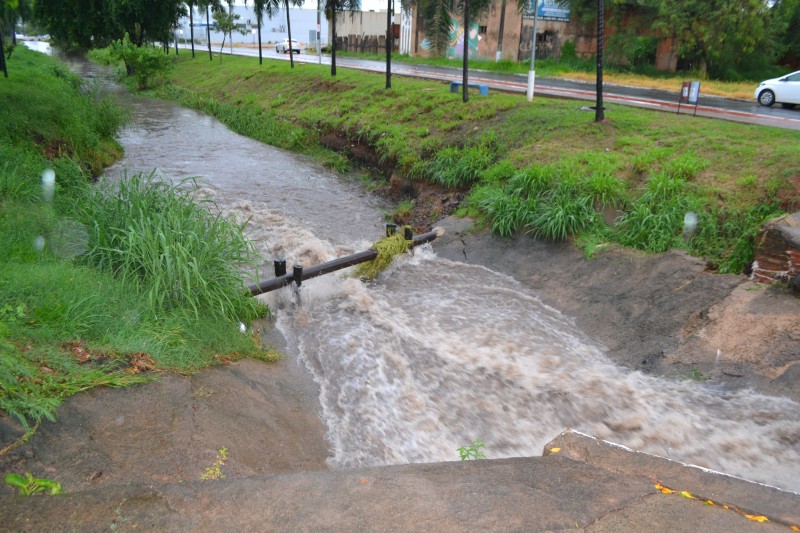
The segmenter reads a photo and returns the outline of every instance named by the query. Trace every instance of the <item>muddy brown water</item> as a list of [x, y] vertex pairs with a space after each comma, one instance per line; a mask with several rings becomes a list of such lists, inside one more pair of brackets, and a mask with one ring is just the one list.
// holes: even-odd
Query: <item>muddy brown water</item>
[[[543, 445], [565, 428], [572, 428], [640, 450], [798, 492], [800, 486], [800, 404], [786, 398], [768, 396], [748, 390], [730, 390], [717, 384], [662, 379], [617, 365], [609, 359], [602, 344], [581, 331], [570, 317], [542, 302], [539, 295], [515, 279], [487, 268], [441, 258], [429, 247], [400, 258], [374, 282], [365, 284], [343, 272], [306, 282], [299, 291], [289, 287], [263, 297], [273, 308], [289, 361], [299, 366], [315, 384], [332, 467], [344, 467], [458, 460], [458, 448], [482, 438], [488, 458], [540, 455]], [[274, 258], [310, 265], [365, 248], [381, 234], [386, 204], [362, 190], [355, 179], [333, 174], [313, 161], [236, 135], [214, 119], [170, 103], [118, 94], [133, 113], [134, 121], [120, 136], [126, 157], [107, 172], [108, 179], [155, 169], [168, 180], [198, 176], [204, 192], [228, 215], [248, 222], [247, 231], [267, 264]], [[82, 65], [89, 76], [104, 76], [96, 67]]]

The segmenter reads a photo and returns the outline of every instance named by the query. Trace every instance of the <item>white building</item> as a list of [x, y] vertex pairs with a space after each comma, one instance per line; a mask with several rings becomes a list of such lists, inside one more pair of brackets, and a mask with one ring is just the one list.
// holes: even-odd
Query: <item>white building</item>
[[[316, 9], [300, 8], [290, 8], [289, 13], [293, 40], [299, 41], [305, 46], [315, 47], [318, 13]], [[244, 34], [240, 31], [234, 31], [232, 35], [233, 44], [258, 44], [257, 22], [252, 6], [241, 6], [235, 5], [232, 10], [241, 17], [237, 20]], [[262, 44], [265, 48], [270, 44], [289, 38], [285, 11], [281, 10], [271, 19], [266, 17], [262, 20], [261, 35]], [[193, 15], [195, 44], [206, 44], [206, 12], [195, 9]], [[328, 45], [328, 23], [323, 13], [320, 13], [320, 37], [322, 46]], [[189, 16], [181, 20], [178, 30], [179, 38], [189, 40], [190, 32]], [[223, 40], [223, 33], [213, 31], [213, 13], [208, 16], [211, 25], [210, 36], [212, 44], [221, 44]], [[226, 44], [230, 41], [226, 37]]]

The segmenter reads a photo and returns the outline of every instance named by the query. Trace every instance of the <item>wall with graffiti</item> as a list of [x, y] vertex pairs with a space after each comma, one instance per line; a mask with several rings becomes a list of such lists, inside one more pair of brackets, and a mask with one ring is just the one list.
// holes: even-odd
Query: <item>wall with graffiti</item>
[[[451, 28], [448, 46], [446, 50], [446, 57], [450, 59], [459, 58], [463, 58], [464, 42], [464, 35], [463, 26], [457, 19], [451, 19]], [[469, 56], [477, 57], [478, 49], [478, 43], [480, 38], [479, 33], [479, 27], [477, 23], [471, 23], [469, 27], [468, 38], [469, 52]]]

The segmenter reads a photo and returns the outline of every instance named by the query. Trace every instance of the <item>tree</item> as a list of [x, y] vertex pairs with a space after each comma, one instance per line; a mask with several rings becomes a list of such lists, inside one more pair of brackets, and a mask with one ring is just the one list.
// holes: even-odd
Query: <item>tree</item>
[[124, 35], [111, 21], [107, 2], [103, 0], [37, 0], [34, 4], [34, 17], [40, 25], [46, 28], [53, 41], [66, 49], [77, 47], [89, 48], [96, 44], [100, 46], [104, 46], [110, 43], [114, 34]]
[[64, 48], [104, 46], [128, 33], [132, 42], [140, 47], [145, 42], [168, 39], [180, 18], [186, 14], [183, 0], [36, 0], [34, 4], [34, 18], [46, 28], [52, 39]]
[[262, 42], [261, 37], [261, 32], [263, 17], [266, 12], [266, 8], [267, 0], [254, 0], [253, 4], [254, 6], [254, 13], [256, 18], [257, 24], [258, 39], [259, 61], [259, 65], [263, 64]]
[[770, 7], [762, 0], [685, 0], [679, 3], [665, 0], [658, 2], [658, 17], [653, 27], [659, 30], [665, 35], [674, 35], [677, 40], [679, 54], [686, 60], [690, 61], [702, 74], [724, 75], [725, 71], [735, 66], [741, 56], [751, 53], [759, 46], [769, 45], [768, 39], [769, 31], [767, 23]]
[[[434, 52], [440, 55], [444, 52], [451, 40], [451, 34], [454, 28], [458, 31], [457, 26], [452, 23], [460, 14], [463, 18], [463, 24], [460, 31], [463, 39], [462, 98], [464, 102], [468, 102], [468, 63], [470, 32], [470, 15], [477, 18], [487, 10], [491, 4], [491, 0], [404, 0], [404, 9], [409, 10], [415, 5], [421, 14], [426, 36]], [[531, 3], [527, 0], [518, 0], [518, 5], [521, 10]]]
[[[16, 23], [20, 18], [24, 21], [31, 19], [31, 12], [32, 8], [30, 0], [0, 0], [0, 70], [2, 70], [4, 77], [8, 79], [8, 67], [7, 65], [16, 44]], [[4, 33], [11, 33], [11, 46], [6, 48], [4, 40]]]
[[331, 76], [336, 76], [336, 19], [339, 14], [347, 12], [354, 13], [360, 9], [360, 0], [325, 0], [324, 5], [324, 10], [326, 14], [326, 18], [331, 22], [332, 39], [331, 46]]
[[775, 28], [775, 37], [774, 42], [782, 43], [782, 48], [778, 50], [779, 56], [777, 58], [787, 65], [791, 65], [794, 68], [800, 68], [800, 0], [777, 0], [772, 10], [774, 13], [772, 17], [773, 27], [782, 24], [782, 26]]
[[192, 58], [195, 58], [194, 37], [194, 30], [193, 15], [195, 4], [195, 0], [188, 0], [186, 3], [188, 10], [190, 22], [190, 34], [191, 48]]
[[239, 29], [239, 25], [237, 22], [241, 17], [233, 12], [233, 0], [228, 0], [228, 9], [227, 13], [223, 8], [214, 12], [213, 16], [215, 21], [214, 26], [216, 31], [219, 31], [223, 33], [223, 39], [220, 51], [220, 64], [222, 60], [222, 52], [224, 48], [225, 40], [226, 35], [230, 36], [232, 47], [232, 32]]
[[206, 14], [206, 33], [208, 52], [210, 61], [213, 61], [212, 48], [211, 50], [210, 30], [211, 26], [210, 21], [210, 14], [211, 10], [218, 11], [222, 9], [220, 0], [196, 0], [197, 2], [198, 10], [204, 10]]
[[265, 0], [265, 11], [270, 18], [278, 14], [281, 8], [284, 8], [286, 11], [287, 29], [289, 41], [289, 47], [290, 65], [292, 69], [294, 66], [292, 48], [291, 39], [292, 41], [290, 18], [289, 8], [290, 4], [297, 7], [301, 6], [304, 2], [304, 0]]

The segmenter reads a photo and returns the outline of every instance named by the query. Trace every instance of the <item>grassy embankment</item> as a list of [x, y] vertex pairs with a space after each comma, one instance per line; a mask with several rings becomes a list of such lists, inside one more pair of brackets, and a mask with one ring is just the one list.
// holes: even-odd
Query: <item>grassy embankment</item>
[[[245, 296], [239, 270], [249, 259], [250, 248], [238, 227], [220, 219], [188, 197], [188, 189], [155, 183], [150, 176], [135, 176], [122, 184], [119, 191], [91, 185], [94, 177], [122, 155], [114, 136], [126, 118], [123, 110], [82, 86], [82, 81], [52, 58], [18, 47], [9, 65], [10, 77], [0, 81], [0, 220], [0, 414], [18, 419], [30, 434], [42, 418], [52, 419], [63, 397], [97, 386], [119, 387], [148, 380], [140, 372], [155, 368], [189, 372], [237, 355], [262, 356], [255, 338], [239, 333], [239, 323], [265, 310]], [[49, 195], [39, 176], [48, 168], [55, 171], [55, 183]]]
[[[750, 81], [726, 81], [709, 79], [698, 73], [667, 73], [650, 68], [644, 73], [607, 65], [604, 69], [604, 84], [611, 85], [633, 86], [673, 92], [677, 95], [680, 90], [682, 81], [689, 80], [702, 80], [701, 89], [701, 96], [711, 95], [744, 100], [753, 100], [753, 93], [758, 81], [786, 74], [786, 70], [779, 67], [765, 68], [762, 74]], [[594, 57], [583, 59], [575, 57], [564, 57], [558, 60], [552, 59], [537, 59], [535, 67], [537, 78], [560, 78], [578, 80], [592, 83], [596, 81], [596, 61]], [[502, 73], [527, 74], [530, 68], [529, 61], [514, 62], [509, 60], [498, 61], [478, 59], [470, 59], [470, 70], [475, 71], [481, 70]], [[395, 55], [392, 63], [402, 63], [444, 66], [458, 69], [462, 68], [461, 60], [431, 57], [412, 57], [405, 55]], [[385, 55], [379, 54], [351, 52], [337, 52], [337, 56], [378, 61], [385, 61]]]
[[[616, 243], [657, 253], [678, 246], [707, 259], [724, 272], [741, 272], [751, 261], [753, 238], [761, 221], [783, 209], [796, 209], [799, 201], [797, 183], [800, 166], [799, 132], [642, 110], [607, 103], [606, 123], [594, 123], [594, 113], [579, 110], [583, 102], [538, 97], [528, 104], [523, 96], [494, 91], [487, 97], [473, 96], [466, 105], [441, 82], [394, 77], [392, 90], [384, 90], [384, 75], [343, 69], [332, 79], [327, 67], [305, 64], [291, 70], [287, 62], [265, 61], [262, 67], [253, 58], [225, 57], [221, 63], [182, 56], [159, 93], [218, 117], [238, 132], [281, 147], [318, 155], [339, 170], [347, 161], [322, 150], [321, 144], [340, 146], [348, 156], [380, 162], [372, 177], [384, 181], [390, 174], [472, 192], [461, 211], [478, 216], [500, 236], [524, 232], [546, 239], [575, 238], [590, 254]], [[700, 219], [693, 234], [684, 234], [684, 216], [691, 211]]]

